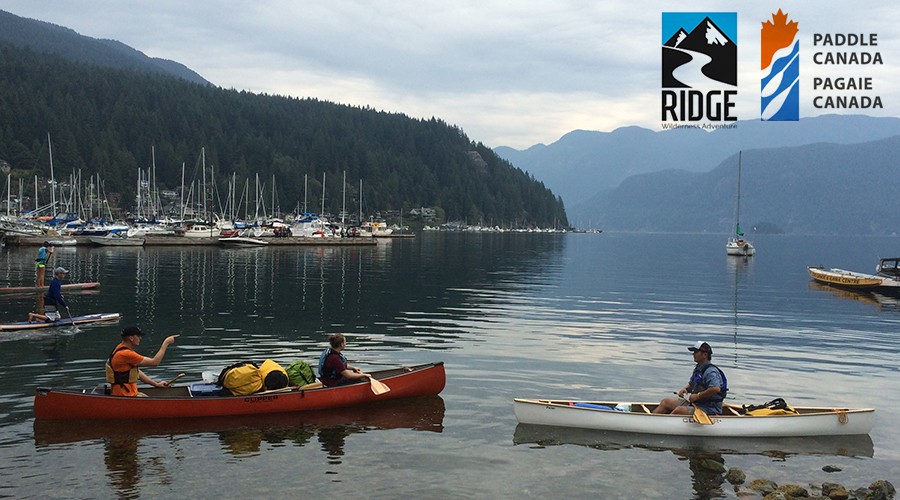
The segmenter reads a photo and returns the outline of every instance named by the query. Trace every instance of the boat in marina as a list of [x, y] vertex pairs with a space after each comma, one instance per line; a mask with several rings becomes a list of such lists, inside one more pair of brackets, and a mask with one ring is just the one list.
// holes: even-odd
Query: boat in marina
[[0, 324], [0, 331], [7, 331], [41, 330], [78, 325], [84, 325], [98, 323], [106, 323], [118, 321], [122, 316], [118, 313], [100, 313], [96, 314], [86, 315], [68, 318], [64, 318], [54, 321], [30, 322], [20, 322]]
[[755, 254], [755, 248], [752, 243], [744, 238], [744, 232], [740, 225], [740, 208], [741, 186], [742, 164], [742, 152], [739, 152], [738, 175], [735, 214], [735, 234], [726, 242], [726, 253], [730, 256], [741, 256], [748, 257]]
[[180, 387], [140, 388], [148, 397], [132, 398], [106, 395], [107, 384], [88, 389], [38, 387], [34, 400], [35, 420], [143, 419], [209, 417], [269, 414], [343, 408], [391, 400], [438, 395], [444, 389], [446, 379], [443, 361], [421, 365], [369, 372], [374, 378], [389, 387], [390, 391], [376, 394], [374, 386], [364, 382], [332, 387], [301, 388], [293, 387], [241, 396], [219, 395], [220, 391], [208, 392], [203, 391], [209, 384], [192, 384]]
[[878, 291], [888, 293], [900, 293], [900, 258], [882, 258], [876, 266], [876, 274], [863, 273], [835, 268], [826, 268], [818, 266], [807, 266], [807, 272], [817, 282], [828, 285], [847, 289], [863, 291]]
[[89, 238], [92, 243], [103, 246], [143, 246], [145, 242], [145, 239], [140, 237], [129, 237], [126, 232], [116, 232], [114, 233], [110, 233], [104, 236], [90, 236]]
[[226, 247], [255, 247], [268, 245], [268, 242], [260, 239], [240, 236], [231, 236], [233, 237], [221, 238], [218, 239], [219, 244]]
[[218, 228], [204, 224], [190, 224], [185, 228], [183, 236], [191, 238], [211, 238], [218, 237], [220, 231]]
[[674, 436], [747, 437], [765, 438], [779, 437], [858, 435], [868, 434], [873, 427], [875, 410], [870, 408], [858, 409], [831, 407], [793, 407], [797, 414], [772, 415], [753, 415], [741, 413], [742, 407], [725, 404], [722, 415], [709, 415], [712, 424], [699, 423], [692, 415], [652, 414], [657, 403], [631, 403], [555, 400], [516, 399], [513, 404], [518, 423]]
[[[49, 284], [48, 280], [48, 286], [41, 287], [33, 286], [5, 287], [0, 287], [0, 294], [7, 293], [26, 293], [47, 291]], [[62, 290], [73, 290], [92, 289], [100, 286], [100, 282], [88, 282], [84, 283], [70, 283], [61, 285]]]

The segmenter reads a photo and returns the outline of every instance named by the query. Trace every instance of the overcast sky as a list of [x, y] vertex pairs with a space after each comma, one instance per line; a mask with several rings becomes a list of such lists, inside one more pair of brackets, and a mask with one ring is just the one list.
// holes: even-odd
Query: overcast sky
[[[219, 87], [262, 93], [306, 97], [400, 113], [417, 118], [437, 117], [463, 129], [470, 138], [492, 147], [504, 145], [522, 149], [537, 143], [551, 143], [574, 129], [609, 131], [629, 124], [660, 130], [661, 12], [733, 12], [738, 8], [739, 97], [736, 113], [739, 119], [759, 119], [759, 34], [761, 24], [780, 8], [799, 23], [801, 44], [801, 117], [831, 113], [897, 116], [900, 112], [900, 27], [896, 22], [896, 0], [865, 0], [853, 3], [831, 0], [766, 2], [704, 1], [665, 2], [657, 0], [528, 1], [332, 0], [317, 2], [282, 0], [202, 1], [167, 0], [0, 0], [0, 10], [64, 26], [90, 37], [116, 39], [148, 55], [179, 61]], [[874, 89], [866, 94], [882, 96], [884, 110], [824, 110], [812, 108], [812, 77], [819, 74], [830, 76], [873, 76]], [[813, 65], [813, 33], [877, 33], [879, 46], [860, 49], [881, 52], [884, 66], [826, 67]]]

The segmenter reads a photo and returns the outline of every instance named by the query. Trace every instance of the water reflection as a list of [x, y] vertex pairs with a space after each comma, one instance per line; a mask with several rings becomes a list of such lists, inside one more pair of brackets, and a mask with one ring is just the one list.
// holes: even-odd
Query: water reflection
[[223, 452], [237, 461], [254, 459], [263, 455], [263, 445], [304, 447], [315, 439], [324, 455], [323, 463], [329, 466], [331, 474], [338, 474], [344, 453], [352, 453], [348, 439], [351, 435], [386, 429], [409, 429], [417, 431], [442, 432], [445, 408], [443, 399], [439, 396], [385, 402], [363, 407], [287, 414], [194, 419], [168, 419], [154, 420], [61, 422], [49, 421], [34, 421], [34, 445], [39, 448], [62, 445], [82, 446], [91, 442], [101, 442], [104, 448], [104, 460], [110, 485], [115, 488], [121, 498], [134, 498], [138, 496], [142, 469], [157, 467], [152, 458], [145, 457], [140, 451], [142, 443], [149, 445], [154, 438], [171, 438], [165, 441], [171, 447], [177, 448], [179, 440], [175, 436], [190, 435], [192, 440], [201, 439], [204, 434], [213, 433], [218, 440]]
[[810, 289], [824, 292], [841, 299], [853, 300], [873, 305], [882, 310], [900, 311], [900, 297], [896, 294], [888, 294], [870, 291], [860, 290], [852, 290], [835, 287], [813, 281], [809, 281], [809, 285]]
[[727, 466], [725, 457], [731, 455], [759, 455], [769, 457], [774, 461], [786, 461], [792, 456], [821, 455], [871, 458], [874, 454], [874, 446], [870, 436], [831, 436], [765, 439], [761, 438], [718, 438], [691, 436], [667, 436], [594, 430], [525, 424], [518, 424], [514, 432], [513, 441], [515, 445], [532, 445], [537, 448], [565, 445], [577, 445], [605, 451], [614, 451], [626, 449], [640, 449], [659, 452], [670, 452], [680, 460], [687, 462], [695, 497], [703, 499], [721, 497]]

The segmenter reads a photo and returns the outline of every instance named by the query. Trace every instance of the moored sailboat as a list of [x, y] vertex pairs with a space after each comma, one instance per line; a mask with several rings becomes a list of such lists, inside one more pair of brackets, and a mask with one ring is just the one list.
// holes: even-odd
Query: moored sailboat
[[726, 244], [726, 251], [728, 256], [751, 256], [755, 254], [755, 248], [749, 240], [744, 239], [744, 232], [740, 225], [740, 196], [742, 165], [742, 152], [739, 152], [738, 177], [735, 216], [735, 234], [730, 238]]

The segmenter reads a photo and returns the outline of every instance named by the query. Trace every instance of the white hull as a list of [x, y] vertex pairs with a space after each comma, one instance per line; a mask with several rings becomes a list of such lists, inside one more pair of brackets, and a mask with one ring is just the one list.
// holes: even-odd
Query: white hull
[[[660, 415], [643, 412], [625, 412], [569, 406], [567, 401], [515, 399], [514, 410], [519, 423], [649, 434], [677, 436], [756, 437], [785, 437], [869, 434], [874, 422], [874, 409], [795, 408], [802, 413], [796, 415], [744, 416], [734, 415], [710, 415], [713, 425], [698, 424], [691, 415]], [[632, 403], [653, 407], [655, 403]], [[611, 403], [597, 402], [602, 405], [616, 405]]]
[[89, 238], [92, 243], [104, 246], [143, 246], [145, 241], [143, 238], [127, 238], [115, 236], [94, 236]]
[[267, 241], [246, 237], [229, 237], [227, 238], [219, 238], [219, 243], [224, 246], [237, 247], [252, 247], [269, 245]]
[[729, 256], [751, 256], [755, 254], [755, 247], [749, 241], [743, 240], [736, 240], [732, 238], [726, 243], [726, 251]]

